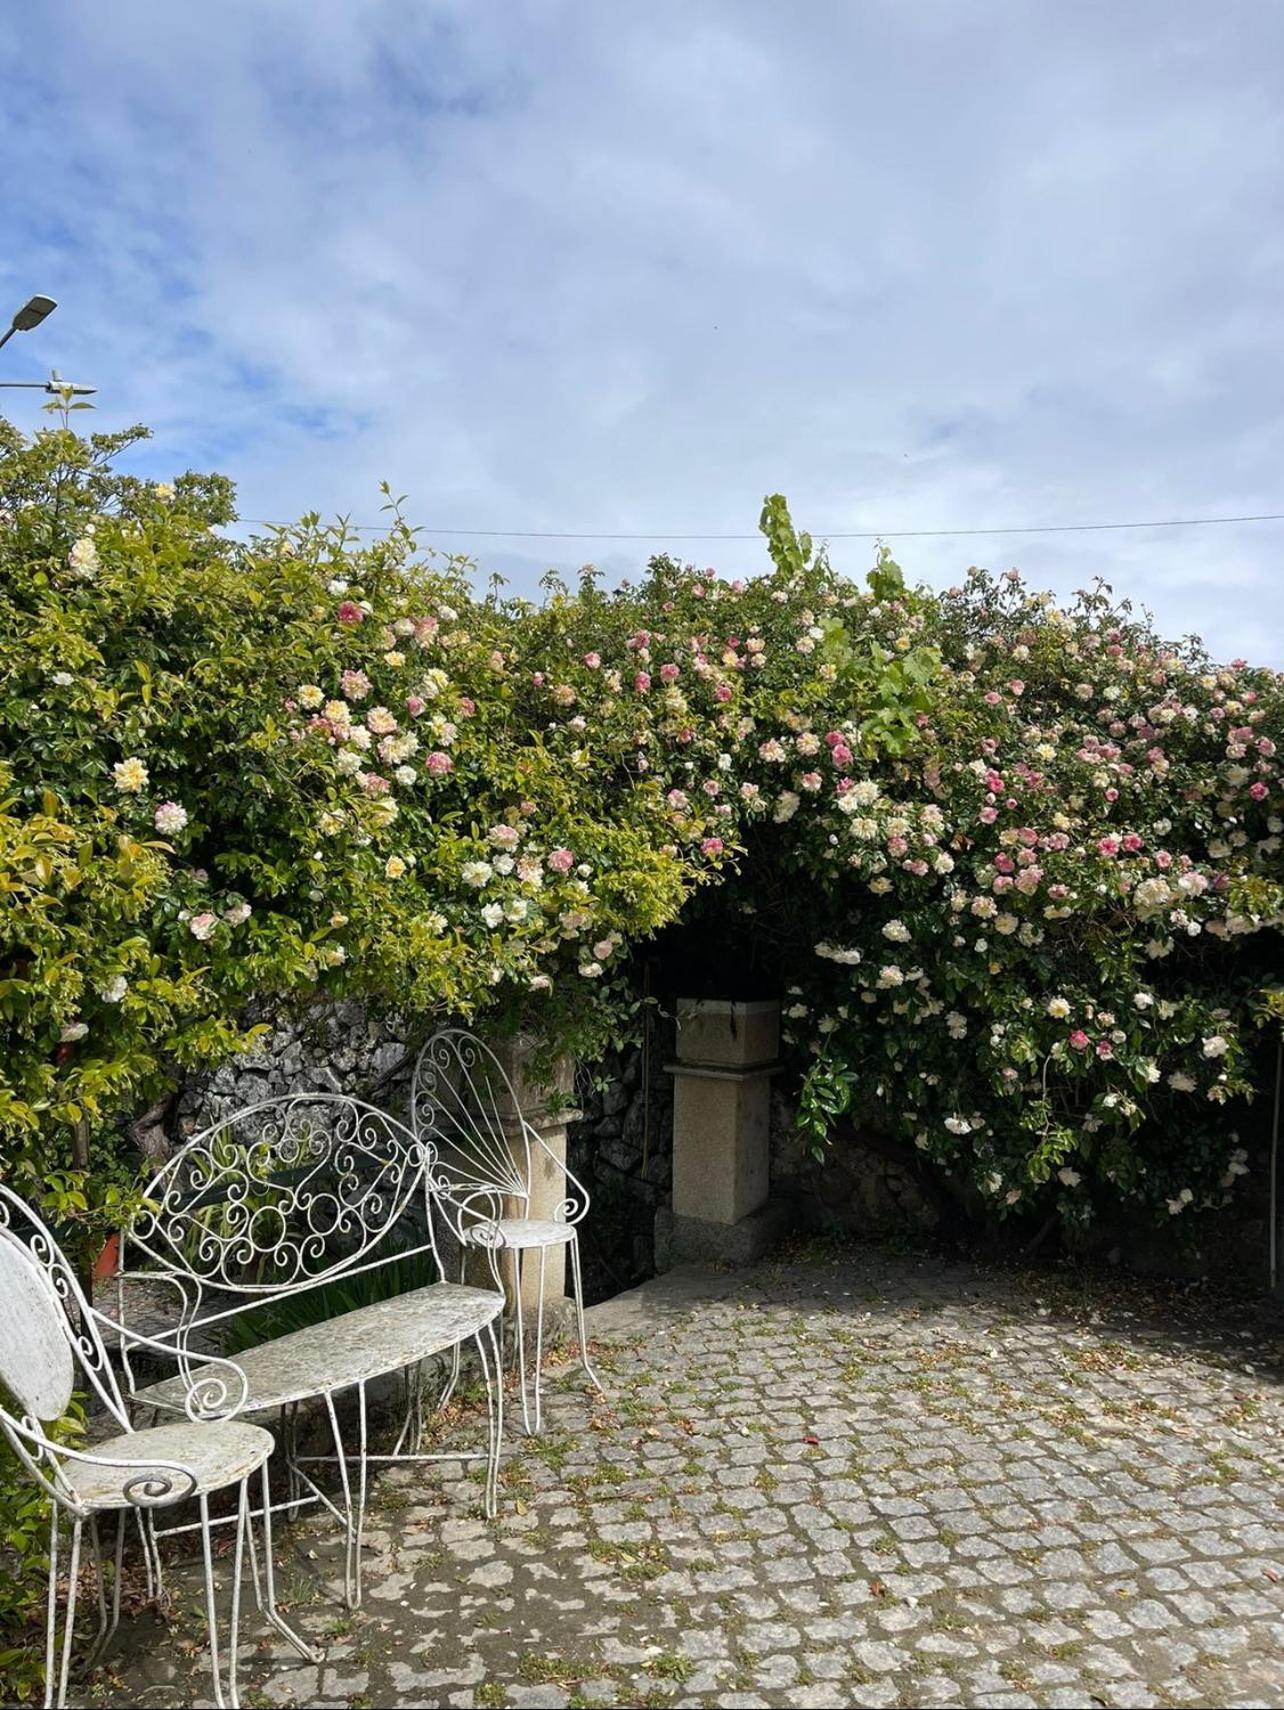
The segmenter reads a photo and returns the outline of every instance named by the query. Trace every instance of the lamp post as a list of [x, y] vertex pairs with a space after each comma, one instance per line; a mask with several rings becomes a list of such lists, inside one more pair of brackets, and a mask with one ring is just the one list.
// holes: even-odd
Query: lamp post
[[[41, 294], [35, 294], [14, 314], [10, 325], [0, 337], [1, 349], [15, 333], [29, 331], [40, 325], [57, 306], [55, 299]], [[55, 369], [47, 381], [0, 381], [0, 387], [15, 389], [38, 389], [57, 396], [67, 397], [92, 395], [97, 389], [63, 382]]]

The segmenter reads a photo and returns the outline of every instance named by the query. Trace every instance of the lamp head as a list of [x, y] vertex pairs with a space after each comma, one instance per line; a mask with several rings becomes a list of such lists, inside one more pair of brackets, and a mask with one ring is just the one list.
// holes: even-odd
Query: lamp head
[[48, 296], [38, 294], [32, 296], [15, 314], [12, 321], [13, 330], [24, 331], [31, 330], [40, 324], [57, 306], [56, 301]]

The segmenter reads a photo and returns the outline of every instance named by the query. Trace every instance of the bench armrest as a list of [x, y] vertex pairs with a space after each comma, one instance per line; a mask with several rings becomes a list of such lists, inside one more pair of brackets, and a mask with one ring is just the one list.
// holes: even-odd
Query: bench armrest
[[[169, 1342], [147, 1336], [120, 1323], [91, 1305], [89, 1309], [100, 1328], [112, 1330], [119, 1338], [123, 1355], [127, 1349], [141, 1348], [164, 1355], [176, 1363], [187, 1388], [183, 1409], [192, 1422], [233, 1419], [241, 1411], [247, 1399], [249, 1388], [246, 1374], [234, 1361], [207, 1353], [195, 1353]], [[124, 1359], [131, 1397], [135, 1391], [134, 1375]]]

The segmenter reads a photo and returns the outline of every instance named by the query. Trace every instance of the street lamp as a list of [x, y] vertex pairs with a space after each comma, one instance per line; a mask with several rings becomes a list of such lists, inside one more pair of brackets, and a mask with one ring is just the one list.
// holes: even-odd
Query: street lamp
[[[4, 346], [15, 332], [33, 330], [58, 306], [55, 300], [42, 294], [35, 294], [15, 313], [10, 326], [0, 337], [0, 349]], [[96, 388], [74, 385], [62, 381], [57, 371], [53, 369], [49, 380], [24, 382], [0, 381], [0, 387], [16, 389], [38, 389], [64, 398], [91, 395], [96, 392]]]
[[10, 326], [0, 338], [0, 348], [11, 338], [14, 332], [32, 330], [42, 322], [57, 306], [56, 301], [48, 296], [37, 294], [31, 297], [14, 315]]

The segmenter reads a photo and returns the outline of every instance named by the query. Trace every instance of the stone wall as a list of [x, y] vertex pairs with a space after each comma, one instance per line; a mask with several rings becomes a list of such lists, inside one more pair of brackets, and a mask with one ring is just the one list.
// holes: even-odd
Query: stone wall
[[210, 1073], [190, 1078], [183, 1088], [167, 1126], [171, 1140], [180, 1140], [249, 1104], [298, 1091], [340, 1092], [366, 1098], [404, 1120], [408, 1111], [410, 1071], [402, 1030], [394, 1024], [371, 1021], [360, 1004], [352, 1001], [318, 1007], [301, 1021], [278, 1024], [249, 1052], [229, 1060]]
[[[656, 1208], [669, 1198], [672, 1169], [673, 1093], [671, 1078], [663, 1070], [673, 1051], [673, 1022], [653, 1019], [649, 1052], [639, 1043], [611, 1055], [589, 1075], [580, 1071], [575, 1100], [584, 1115], [568, 1129], [568, 1165], [592, 1195], [593, 1208], [581, 1234], [587, 1300], [600, 1301], [654, 1275], [654, 1225]], [[649, 1074], [644, 1078], [644, 1059], [649, 1060]]]
[[940, 1213], [910, 1174], [893, 1161], [861, 1146], [848, 1144], [831, 1145], [820, 1160], [812, 1156], [807, 1139], [797, 1131], [795, 1104], [779, 1083], [772, 1096], [771, 1127], [772, 1196], [789, 1199], [797, 1227], [813, 1232], [829, 1229], [871, 1236], [926, 1232], [938, 1227]]

